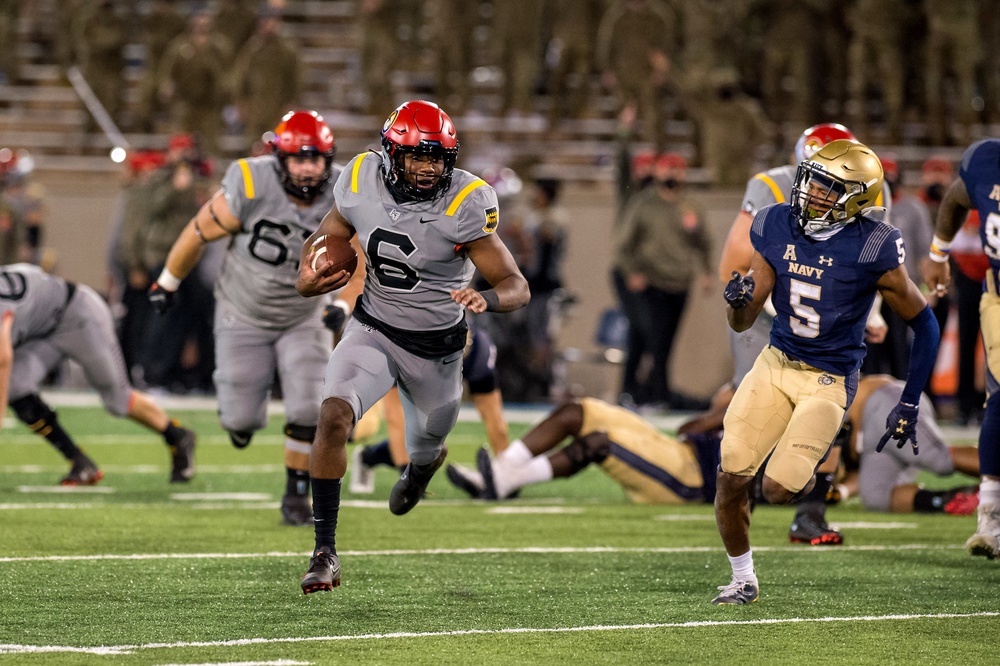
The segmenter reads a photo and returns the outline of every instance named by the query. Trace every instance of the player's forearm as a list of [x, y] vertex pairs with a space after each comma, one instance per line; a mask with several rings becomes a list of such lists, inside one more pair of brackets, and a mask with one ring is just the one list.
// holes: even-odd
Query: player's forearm
[[750, 328], [755, 321], [762, 307], [762, 302], [759, 304], [752, 302], [745, 307], [737, 309], [727, 306], [727, 319], [730, 326], [735, 332], [742, 332]]
[[937, 355], [940, 336], [939, 326], [929, 306], [925, 306], [921, 312], [906, 323], [913, 331], [914, 336], [910, 351], [910, 359], [906, 382], [901, 398], [902, 402], [913, 405], [918, 405], [920, 394], [930, 378], [933, 371]]
[[530, 292], [527, 281], [519, 274], [511, 274], [494, 284], [491, 289], [480, 292], [487, 303], [487, 311], [496, 312], [509, 312], [525, 306], [530, 300]]
[[189, 224], [184, 229], [172, 247], [165, 262], [165, 269], [178, 278], [183, 279], [188, 276], [200, 260], [204, 251], [205, 244], [195, 231], [193, 225]]

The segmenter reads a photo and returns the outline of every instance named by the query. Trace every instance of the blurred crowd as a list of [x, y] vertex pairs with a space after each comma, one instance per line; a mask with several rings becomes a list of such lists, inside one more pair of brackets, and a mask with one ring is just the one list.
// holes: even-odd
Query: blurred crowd
[[[673, 390], [668, 371], [674, 339], [692, 289], [717, 289], [699, 195], [685, 187], [695, 166], [715, 185], [737, 188], [766, 163], [782, 162], [792, 149], [787, 140], [821, 118], [844, 120], [862, 140], [891, 145], [966, 145], [979, 124], [1000, 121], [1000, 16], [988, 0], [854, 0], [838, 3], [798, 0], [347, 0], [332, 3], [354, 18], [357, 89], [324, 102], [330, 107], [382, 117], [403, 96], [421, 95], [439, 102], [453, 116], [538, 120], [553, 140], [565, 135], [568, 120], [613, 117], [620, 123], [619, 198], [610, 250], [614, 288], [629, 335], [618, 343], [629, 350], [618, 402], [629, 406], [688, 407], [691, 400]], [[179, 231], [217, 186], [221, 137], [242, 136], [243, 155], [267, 149], [261, 140], [286, 110], [302, 105], [307, 87], [307, 24], [281, 0], [170, 1], [166, 0], [37, 0], [30, 3], [0, 1], [0, 81], [10, 84], [27, 82], [16, 51], [19, 40], [31, 40], [63, 68], [76, 66], [111, 117], [125, 131], [171, 135], [165, 150], [136, 152], [128, 156], [108, 260], [108, 298], [116, 307], [129, 375], [138, 386], [174, 391], [212, 390], [212, 287], [221, 257], [206, 257], [179, 295], [186, 305], [154, 317], [144, 296]], [[501, 386], [510, 401], [548, 400], [564, 391], [562, 358], [554, 341], [574, 296], [562, 278], [569, 234], [558, 180], [533, 176], [520, 165], [497, 164], [480, 174], [496, 189], [504, 212], [503, 238], [532, 287], [531, 306], [511, 316], [481, 318], [497, 345]], [[935, 306], [944, 330], [950, 310], [957, 312], [958, 394], [962, 420], [978, 419], [982, 401], [981, 362], [977, 364], [978, 292], [984, 266], [972, 218], [955, 245], [956, 290]], [[0, 261], [44, 263], [44, 192], [31, 180], [32, 156], [13, 147], [0, 150]], [[919, 182], [904, 182], [896, 156], [885, 155], [886, 175], [893, 191], [894, 223], [904, 230], [912, 257], [924, 256], [935, 209], [956, 165], [938, 156], [924, 163]], [[867, 371], [905, 376], [906, 328], [886, 311], [891, 335], [869, 355]], [[668, 131], [673, 121], [687, 121], [694, 129], [690, 145], [671, 145]], [[129, 72], [140, 77], [130, 100]]]

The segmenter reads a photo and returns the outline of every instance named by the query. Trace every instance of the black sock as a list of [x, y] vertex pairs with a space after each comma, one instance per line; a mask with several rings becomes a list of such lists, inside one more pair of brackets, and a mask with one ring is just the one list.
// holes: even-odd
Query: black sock
[[174, 420], [168, 420], [168, 425], [162, 434], [167, 444], [171, 446], [177, 445], [185, 434], [185, 430], [180, 427], [178, 422]]
[[369, 467], [374, 467], [380, 465], [393, 466], [393, 463], [388, 438], [376, 444], [364, 447], [361, 455], [361, 459], [364, 464]]
[[821, 503], [825, 505], [827, 496], [832, 482], [832, 474], [817, 473], [814, 487], [797, 501], [798, 506], [809, 504]]
[[312, 478], [313, 507], [315, 535], [316, 543], [314, 554], [325, 547], [332, 553], [336, 553], [335, 542], [336, 528], [339, 512], [342, 479], [332, 479]]
[[285, 494], [295, 496], [308, 496], [310, 481], [309, 471], [286, 468], [286, 473], [287, 477]]
[[953, 491], [932, 491], [921, 489], [916, 492], [913, 501], [913, 508], [915, 512], [930, 513], [943, 512], [945, 506], [953, 495]]
[[27, 427], [47, 440], [68, 460], [72, 461], [80, 451], [69, 435], [63, 429], [59, 423], [55, 412], [36, 395], [32, 394], [9, 403], [20, 420], [25, 423]]

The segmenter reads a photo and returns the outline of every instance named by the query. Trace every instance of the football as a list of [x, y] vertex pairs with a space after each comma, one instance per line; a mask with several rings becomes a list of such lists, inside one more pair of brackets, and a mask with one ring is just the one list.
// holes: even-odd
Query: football
[[310, 253], [311, 261], [311, 266], [314, 271], [321, 265], [320, 258], [326, 256], [333, 265], [328, 274], [335, 273], [346, 269], [351, 275], [357, 269], [358, 256], [352, 244], [347, 240], [336, 236], [324, 235], [317, 238], [312, 244]]

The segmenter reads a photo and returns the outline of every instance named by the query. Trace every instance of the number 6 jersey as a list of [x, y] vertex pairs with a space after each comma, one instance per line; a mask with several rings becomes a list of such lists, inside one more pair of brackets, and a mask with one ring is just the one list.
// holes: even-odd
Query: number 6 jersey
[[241, 231], [230, 240], [222, 270], [215, 288], [215, 296], [229, 302], [252, 324], [264, 329], [285, 329], [314, 314], [322, 304], [323, 299], [305, 299], [295, 290], [300, 252], [303, 243], [317, 228], [334, 203], [333, 185], [342, 168], [338, 165], [332, 166], [329, 186], [306, 208], [296, 207], [281, 185], [279, 167], [276, 157], [268, 155], [238, 160], [229, 166], [222, 183], [222, 189], [231, 212], [241, 223]]

